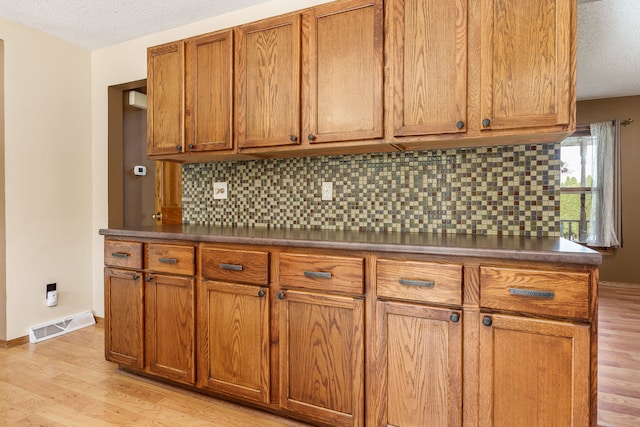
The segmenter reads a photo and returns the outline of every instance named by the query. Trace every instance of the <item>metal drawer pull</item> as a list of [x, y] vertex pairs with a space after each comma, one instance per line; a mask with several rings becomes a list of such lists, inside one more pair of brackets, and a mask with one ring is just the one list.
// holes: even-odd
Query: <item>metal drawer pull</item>
[[159, 260], [158, 261], [162, 263], [173, 264], [177, 264], [178, 262], [177, 258], [167, 258], [161, 257], [157, 259]]
[[425, 287], [432, 288], [435, 286], [435, 282], [431, 281], [414, 280], [406, 279], [399, 279], [399, 283], [402, 285], [412, 286]]
[[304, 271], [304, 275], [305, 277], [314, 278], [331, 279], [332, 277], [332, 273], [330, 272], [322, 272]]
[[514, 288], [510, 288], [509, 292], [512, 295], [530, 297], [534, 297], [552, 299], [554, 298], [554, 291], [546, 291], [530, 290]]
[[130, 254], [125, 252], [112, 252], [111, 256], [121, 258], [126, 258], [130, 256]]
[[228, 264], [224, 263], [220, 263], [219, 266], [219, 268], [226, 270], [241, 271], [243, 270], [243, 266], [241, 265]]

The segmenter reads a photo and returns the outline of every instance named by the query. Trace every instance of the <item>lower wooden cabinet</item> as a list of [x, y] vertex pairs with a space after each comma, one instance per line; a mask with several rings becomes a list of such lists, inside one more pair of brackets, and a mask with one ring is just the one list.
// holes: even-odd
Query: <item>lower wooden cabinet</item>
[[200, 286], [198, 296], [198, 340], [199, 344], [198, 355], [198, 386], [210, 390], [258, 402], [268, 403], [270, 387], [269, 326], [269, 288], [263, 287], [204, 280]]
[[336, 426], [363, 426], [364, 408], [364, 301], [360, 298], [299, 291], [283, 291], [279, 294], [280, 346], [280, 406], [308, 418]]
[[121, 365], [141, 370], [144, 366], [144, 296], [143, 277], [142, 273], [136, 271], [105, 268], [104, 272], [105, 308], [105, 358]]
[[145, 277], [146, 287], [145, 293], [146, 343], [146, 368], [148, 372], [179, 382], [195, 385], [195, 309], [194, 278], [151, 273]]
[[462, 317], [460, 311], [403, 303], [380, 301], [377, 304], [377, 316], [378, 322], [376, 330], [377, 340], [376, 381], [380, 382], [378, 387], [377, 414], [370, 414], [371, 425], [386, 426], [460, 426], [462, 422]]
[[590, 350], [588, 325], [501, 315], [483, 315], [480, 328], [479, 375], [479, 426], [591, 426], [590, 413]]

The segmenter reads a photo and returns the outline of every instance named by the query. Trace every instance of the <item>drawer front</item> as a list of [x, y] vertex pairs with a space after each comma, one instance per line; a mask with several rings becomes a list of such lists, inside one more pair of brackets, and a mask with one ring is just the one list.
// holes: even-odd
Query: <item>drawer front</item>
[[188, 275], [193, 276], [195, 273], [195, 248], [191, 246], [151, 243], [147, 245], [147, 269], [156, 272], [163, 272], [173, 274]]
[[589, 315], [589, 273], [554, 271], [545, 271], [511, 268], [487, 267], [480, 267], [480, 298], [482, 307], [518, 312], [553, 316], [588, 319]]
[[359, 294], [363, 293], [364, 259], [355, 257], [343, 257], [323, 255], [289, 254], [281, 254], [279, 261], [279, 276], [281, 286], [288, 287], [332, 291]]
[[454, 264], [436, 263], [379, 259], [377, 263], [377, 296], [381, 297], [411, 300], [422, 302], [461, 305], [462, 301], [462, 265]]
[[205, 278], [229, 282], [236, 282], [260, 285], [267, 285], [269, 281], [269, 271], [268, 267], [269, 257], [269, 253], [265, 252], [255, 251], [234, 250], [202, 247], [201, 250], [201, 261], [202, 277]]
[[105, 265], [127, 268], [138, 269], [143, 269], [143, 244], [140, 242], [114, 241], [106, 239], [104, 247], [104, 261]]

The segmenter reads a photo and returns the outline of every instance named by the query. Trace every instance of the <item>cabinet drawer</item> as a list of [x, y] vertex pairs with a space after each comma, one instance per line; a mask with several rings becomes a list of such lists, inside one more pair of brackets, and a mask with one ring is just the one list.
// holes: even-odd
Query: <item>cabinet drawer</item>
[[268, 266], [269, 254], [266, 252], [222, 249], [221, 248], [201, 248], [201, 265], [203, 278], [234, 282], [239, 282], [260, 285], [267, 285], [269, 281]]
[[299, 288], [333, 291], [359, 294], [363, 292], [363, 281], [364, 259], [355, 257], [344, 257], [321, 255], [291, 254], [281, 254], [279, 262], [279, 274], [281, 286]]
[[104, 247], [104, 261], [105, 265], [136, 269], [141, 269], [143, 266], [143, 244], [140, 242], [114, 241], [106, 239]]
[[480, 298], [482, 307], [526, 313], [585, 319], [589, 318], [589, 273], [554, 271], [546, 271], [510, 268], [488, 267], [480, 267]]
[[383, 297], [445, 304], [460, 305], [462, 301], [462, 265], [456, 264], [451, 264], [379, 259], [377, 263], [377, 297]]
[[147, 263], [147, 269], [157, 272], [163, 272], [172, 274], [189, 275], [194, 275], [195, 271], [195, 264], [194, 260], [195, 254], [195, 248], [191, 246], [149, 243], [147, 247], [146, 259]]

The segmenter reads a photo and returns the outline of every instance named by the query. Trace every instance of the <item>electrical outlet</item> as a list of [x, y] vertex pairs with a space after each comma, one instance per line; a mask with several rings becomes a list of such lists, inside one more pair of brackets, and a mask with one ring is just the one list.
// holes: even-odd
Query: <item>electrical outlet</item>
[[322, 195], [321, 197], [323, 201], [329, 201], [333, 200], [333, 183], [331, 182], [323, 182], [322, 185]]
[[213, 198], [219, 200], [223, 200], [227, 199], [227, 193], [228, 195], [227, 186], [227, 182], [214, 182], [213, 187], [214, 195], [213, 193]]

